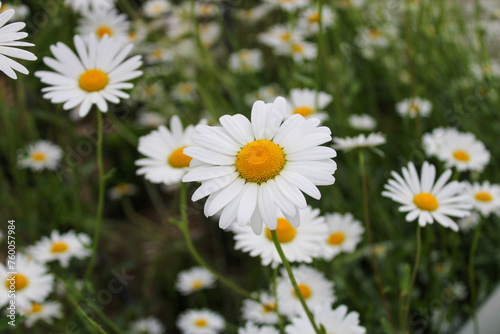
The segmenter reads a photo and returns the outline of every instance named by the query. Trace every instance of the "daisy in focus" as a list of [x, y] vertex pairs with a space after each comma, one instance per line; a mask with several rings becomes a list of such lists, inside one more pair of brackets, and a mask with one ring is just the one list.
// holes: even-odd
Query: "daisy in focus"
[[349, 213], [343, 215], [338, 213], [334, 213], [325, 215], [327, 227], [328, 227], [327, 237], [322, 239], [327, 243], [324, 246], [324, 258], [330, 260], [340, 253], [352, 253], [354, 251], [361, 240], [364, 229], [359, 221], [354, 219], [353, 215]]
[[33, 44], [25, 42], [18, 41], [25, 38], [29, 35], [24, 32], [20, 32], [26, 25], [25, 23], [21, 22], [6, 24], [15, 14], [15, 10], [11, 8], [4, 11], [3, 12], [2, 3], [0, 0], [0, 71], [4, 73], [9, 77], [13, 79], [17, 79], [16, 71], [26, 75], [30, 73], [24, 66], [13, 60], [11, 58], [33, 61], [38, 58], [33, 53], [17, 48], [18, 47], [26, 47], [33, 46]]
[[263, 66], [262, 51], [258, 49], [243, 49], [239, 51], [230, 55], [229, 62], [229, 66], [233, 71], [238, 72], [255, 72], [261, 70]]
[[204, 268], [200, 267], [195, 267], [179, 273], [176, 282], [176, 287], [179, 292], [184, 295], [188, 295], [201, 290], [211, 288], [215, 286], [216, 279], [214, 275]]
[[243, 300], [242, 307], [242, 316], [244, 320], [257, 324], [268, 324], [270, 325], [278, 323], [278, 316], [276, 312], [276, 305], [274, 297], [269, 292], [262, 291], [258, 296], [259, 302], [252, 299], [247, 299]]
[[166, 185], [171, 185], [180, 183], [182, 178], [186, 173], [189, 168], [192, 158], [184, 153], [184, 149], [189, 146], [195, 146], [191, 138], [196, 131], [194, 126], [190, 125], [184, 130], [180, 118], [175, 115], [170, 119], [170, 129], [162, 126], [148, 134], [139, 138], [138, 151], [147, 157], [136, 161], [135, 164], [140, 167], [135, 174], [142, 175], [148, 180], [153, 183], [162, 183]]
[[400, 212], [408, 212], [405, 219], [409, 222], [418, 220], [419, 225], [423, 227], [436, 221], [444, 227], [450, 228], [454, 231], [458, 231], [458, 226], [450, 217], [462, 218], [470, 214], [472, 207], [469, 203], [467, 196], [462, 195], [463, 185], [456, 181], [447, 183], [451, 176], [452, 172], [448, 169], [436, 180], [436, 167], [426, 162], [423, 164], [420, 178], [414, 165], [411, 161], [407, 167], [403, 167], [402, 172], [402, 176], [394, 171], [390, 173], [394, 179], [390, 179], [384, 187], [383, 195], [402, 205], [399, 209]]
[[[333, 288], [334, 284], [324, 276], [324, 274], [311, 267], [304, 265], [292, 269], [300, 291], [306, 303], [311, 310], [317, 307], [323, 307], [331, 305], [336, 299]], [[278, 302], [279, 308], [279, 312], [289, 317], [298, 315], [303, 312], [303, 309], [285, 270], [283, 269], [277, 287]]]
[[24, 324], [29, 328], [33, 327], [34, 324], [39, 321], [42, 321], [48, 324], [53, 324], [55, 319], [60, 319], [63, 317], [62, 306], [59, 302], [55, 301], [49, 301], [47, 302], [37, 303], [33, 303], [28, 307], [20, 310], [20, 314], [26, 318]]
[[324, 92], [319, 92], [309, 89], [292, 89], [290, 92], [287, 108], [286, 115], [288, 117], [295, 114], [299, 114], [306, 118], [314, 117], [322, 121], [326, 120], [329, 117], [327, 112], [323, 111], [332, 101], [332, 96]]
[[20, 167], [25, 168], [29, 168], [35, 172], [41, 171], [45, 169], [48, 170], [56, 170], [58, 167], [63, 154], [62, 149], [58, 146], [54, 144], [49, 141], [44, 140], [40, 140], [31, 144], [22, 152], [18, 153], [18, 163]]
[[316, 199], [321, 197], [317, 185], [332, 185], [335, 181], [333, 174], [336, 169], [336, 163], [331, 159], [336, 156], [335, 150], [320, 145], [331, 140], [331, 130], [325, 127], [318, 127], [320, 120], [313, 118], [305, 120], [301, 115], [294, 115], [283, 122], [286, 105], [286, 99], [279, 97], [273, 103], [266, 104], [262, 101], [255, 102], [252, 109], [251, 121], [239, 114], [232, 116], [227, 115], [220, 118], [221, 127], [197, 126], [197, 133], [190, 138], [200, 147], [189, 147], [184, 150], [185, 155], [192, 157], [191, 167], [197, 167], [183, 177], [183, 182], [201, 181], [202, 185], [192, 194], [192, 200], [197, 201], [208, 196], [203, 213], [208, 217], [220, 212], [219, 226], [224, 229], [228, 227], [234, 222], [244, 225], [250, 221], [253, 231], [257, 234], [262, 233], [263, 223], [270, 229], [276, 229], [278, 220], [276, 209], [280, 209], [287, 221], [294, 226], [299, 226], [300, 220], [298, 209], [304, 209], [307, 205], [303, 192]]
[[105, 36], [127, 39], [131, 24], [127, 19], [126, 15], [118, 13], [117, 9], [111, 8], [106, 9], [100, 8], [95, 8], [89, 11], [84, 11], [81, 18], [79, 19], [77, 28], [76, 29], [77, 33], [83, 36], [87, 36], [93, 34], [99, 39]]
[[[313, 258], [317, 257], [323, 252], [322, 243], [325, 233], [327, 232], [324, 217], [320, 216], [319, 209], [313, 209], [309, 206], [304, 209], [299, 210], [301, 226], [295, 228], [283, 217], [278, 212], [278, 219], [276, 231], [284, 253], [289, 262], [302, 262], [311, 263]], [[260, 235], [256, 235], [253, 231], [250, 225], [233, 226], [235, 245], [235, 249], [247, 252], [253, 257], [260, 256], [263, 266], [271, 265], [275, 268], [282, 263], [279, 255], [273, 242], [271, 231], [265, 227], [265, 232]]]
[[42, 303], [53, 290], [54, 277], [48, 273], [46, 267], [30, 259], [26, 256], [22, 254], [16, 254], [16, 270], [17, 274], [10, 275], [6, 274], [11, 271], [4, 264], [0, 264], [0, 280], [3, 284], [0, 284], [0, 308], [9, 302], [8, 291], [15, 288], [16, 294], [16, 304], [19, 309], [26, 309], [31, 307], [32, 303]]
[[101, 8], [106, 9], [115, 7], [114, 6], [114, 0], [65, 0], [65, 4], [71, 7], [74, 11], [78, 12], [82, 12], [87, 11], [93, 9]]
[[432, 105], [430, 101], [417, 97], [413, 98], [409, 98], [402, 101], [396, 104], [396, 109], [399, 114], [403, 117], [415, 118], [418, 114], [420, 118], [421, 117], [428, 117], [432, 110]]
[[377, 123], [375, 119], [371, 116], [367, 114], [354, 114], [350, 116], [349, 115], [348, 122], [349, 126], [354, 129], [362, 131], [370, 131], [374, 130], [377, 125]]
[[366, 137], [365, 134], [361, 134], [355, 137], [337, 138], [339, 137], [333, 138], [334, 148], [340, 150], [347, 152], [359, 148], [369, 148], [381, 156], [384, 153], [374, 147], [387, 143], [384, 135], [380, 133], [371, 133]]
[[220, 333], [224, 330], [225, 326], [225, 320], [219, 314], [207, 309], [191, 309], [186, 311], [179, 316], [177, 320], [177, 326], [183, 334], [215, 334]]
[[86, 116], [94, 104], [101, 112], [108, 112], [108, 102], [116, 104], [122, 99], [128, 99], [129, 95], [122, 90], [135, 87], [132, 83], [126, 82], [143, 74], [138, 69], [142, 64], [140, 55], [124, 60], [132, 50], [133, 44], [124, 45], [122, 40], [112, 38], [105, 34], [99, 41], [95, 35], [90, 35], [85, 40], [79, 36], [73, 37], [77, 55], [64, 44], [60, 42], [50, 47], [55, 58], [44, 57], [44, 63], [56, 72], [38, 71], [34, 74], [41, 79], [41, 81], [50, 86], [42, 89], [45, 98], [56, 104], [64, 102], [63, 109], [69, 110], [79, 106], [79, 113], [80, 117]]
[[83, 259], [91, 255], [91, 251], [87, 248], [90, 244], [90, 238], [84, 233], [77, 234], [72, 230], [66, 233], [62, 234], [59, 231], [55, 230], [51, 232], [50, 237], [42, 237], [40, 241], [36, 242], [34, 245], [27, 248], [27, 253], [40, 263], [46, 263], [58, 260], [62, 267], [66, 268], [72, 258]]
[[[348, 312], [348, 308], [344, 305], [342, 305], [333, 310], [325, 307], [317, 308], [314, 313], [314, 317], [318, 325], [323, 325], [327, 333], [359, 334], [363, 334], [366, 333], [366, 329], [360, 325], [359, 315], [356, 311]], [[305, 313], [299, 316], [291, 319], [291, 324], [286, 326], [285, 330], [287, 334], [311, 334], [315, 331]]]
[[281, 333], [274, 327], [270, 326], [265, 326], [259, 327], [249, 322], [247, 322], [245, 326], [246, 327], [240, 328], [238, 330], [238, 334], [277, 334]]
[[500, 185], [494, 184], [490, 184], [490, 181], [486, 181], [481, 184], [481, 183], [476, 182], [472, 184], [468, 182], [464, 182], [464, 187], [463, 194], [467, 196], [470, 202], [476, 210], [480, 212], [482, 216], [489, 217], [491, 213], [500, 214]]
[[128, 334], [165, 334], [165, 328], [159, 320], [151, 316], [146, 318], [140, 319], [132, 323], [130, 329], [127, 333]]
[[111, 200], [119, 200], [127, 196], [131, 196], [135, 195], [138, 191], [138, 187], [135, 185], [127, 183], [120, 183], [115, 186], [109, 189], [108, 191], [108, 195]]

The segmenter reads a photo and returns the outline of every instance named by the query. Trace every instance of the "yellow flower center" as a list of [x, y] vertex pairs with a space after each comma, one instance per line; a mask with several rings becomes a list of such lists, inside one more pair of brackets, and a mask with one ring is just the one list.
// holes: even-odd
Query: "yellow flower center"
[[100, 70], [96, 69], [91, 69], [86, 71], [80, 76], [79, 81], [79, 85], [81, 89], [87, 92], [93, 92], [102, 90], [106, 87], [109, 81], [108, 75], [104, 72]]
[[380, 30], [376, 29], [371, 29], [369, 33], [371, 38], [373, 39], [377, 39], [381, 37], [382, 34], [381, 34]]
[[202, 281], [200, 280], [194, 280], [191, 285], [191, 288], [195, 290], [201, 289], [204, 285]]
[[55, 241], [52, 245], [51, 252], [54, 253], [60, 253], [65, 252], [68, 248], [68, 247], [67, 243], [60, 241], [56, 242]]
[[409, 108], [410, 113], [413, 114], [417, 114], [419, 113], [419, 109], [420, 109], [418, 104], [414, 104], [412, 103]]
[[240, 151], [237, 156], [236, 164], [236, 168], [242, 178], [249, 182], [262, 183], [274, 178], [280, 173], [284, 166], [286, 161], [283, 151], [278, 145], [269, 140], [256, 140], [245, 145]]
[[335, 232], [331, 234], [328, 239], [328, 244], [337, 246], [343, 243], [345, 239], [345, 234], [341, 232]]
[[303, 45], [299, 44], [293, 44], [292, 47], [292, 51], [295, 53], [303, 54], [304, 53], [304, 49]]
[[158, 15], [158, 14], [162, 14], [164, 10], [164, 7], [162, 5], [158, 4], [157, 4], [152, 7], [152, 13]]
[[179, 87], [179, 92], [184, 95], [186, 95], [190, 94], [193, 90], [193, 88], [191, 84], [187, 84], [187, 83], [185, 84], [181, 84]]
[[320, 16], [318, 12], [316, 12], [309, 15], [308, 19], [310, 23], [318, 23], [320, 20]]
[[466, 162], [470, 160], [470, 157], [468, 153], [462, 150], [458, 150], [453, 153], [453, 157], [457, 160], [464, 162]]
[[168, 159], [168, 163], [174, 168], [182, 168], [189, 167], [192, 158], [184, 154], [183, 151], [186, 147], [187, 146], [182, 146], [184, 147], [180, 147], [172, 152]]
[[291, 37], [290, 33], [286, 32], [284, 32], [283, 34], [282, 32], [281, 39], [284, 41], [289, 41]]
[[151, 54], [151, 58], [155, 60], [161, 60], [162, 57], [164, 53], [164, 50], [160, 49], [158, 49], [154, 50]]
[[128, 32], [128, 37], [131, 42], [135, 42], [137, 40], [138, 36], [139, 35], [135, 32], [130, 32], [129, 34]]
[[304, 117], [306, 117], [314, 113], [314, 111], [312, 108], [305, 106], [301, 106], [303, 107], [299, 107], [295, 108], [294, 112], [292, 113], [297, 114], [299, 114], [303, 116]]
[[206, 327], [208, 324], [207, 320], [203, 319], [197, 319], [195, 322], [195, 326], [200, 327]]
[[486, 202], [490, 202], [493, 198], [490, 193], [482, 191], [475, 194], [475, 198], [479, 201]]
[[426, 211], [433, 211], [437, 209], [438, 207], [438, 202], [434, 195], [433, 195], [429, 193], [419, 193], [414, 197], [413, 201], [416, 206], [420, 209]]
[[14, 279], [14, 281], [8, 280], [6, 280], [6, 283], [5, 283], [8, 290], [10, 290], [10, 287], [12, 283], [14, 283], [15, 289], [16, 291], [20, 291], [24, 289], [28, 285], [28, 281], [27, 277], [22, 274], [18, 274], [20, 273], [13, 275]]
[[96, 33], [99, 38], [102, 38], [104, 35], [113, 36], [113, 31], [111, 27], [104, 25], [97, 27]]
[[41, 311], [42, 311], [43, 307], [41, 304], [36, 303], [32, 303], [31, 313], [37, 313]]
[[31, 159], [34, 161], [38, 162], [42, 162], [46, 160], [46, 154], [43, 152], [33, 152], [31, 155]]
[[[298, 287], [300, 292], [304, 299], [307, 299], [311, 297], [312, 293], [312, 291], [308, 285], [304, 284], [299, 284]], [[298, 298], [295, 292], [296, 291], [293, 291], [293, 295]]]
[[[296, 233], [296, 229], [284, 218], [278, 218], [276, 231], [278, 239], [280, 243], [287, 243], [291, 241], [295, 238]], [[266, 235], [269, 240], [272, 240], [272, 236], [271, 231], [270, 229], [266, 229]]]
[[272, 312], [276, 310], [276, 306], [275, 303], [271, 303], [273, 302], [265, 304], [262, 307], [262, 312], [264, 313], [268, 313]]
[[116, 188], [117, 192], [121, 195], [125, 195], [129, 194], [130, 190], [130, 186], [128, 184], [124, 183], [121, 183], [116, 186]]

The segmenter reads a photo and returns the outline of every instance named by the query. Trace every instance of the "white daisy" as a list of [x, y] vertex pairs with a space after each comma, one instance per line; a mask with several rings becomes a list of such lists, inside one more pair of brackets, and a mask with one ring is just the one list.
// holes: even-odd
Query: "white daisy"
[[308, 0], [263, 0], [267, 3], [272, 6], [275, 6], [280, 8], [283, 10], [291, 12], [301, 8], [303, 8], [309, 5], [310, 1]]
[[452, 173], [450, 169], [446, 170], [435, 182], [436, 172], [436, 167], [425, 161], [422, 168], [421, 178], [419, 178], [417, 171], [413, 163], [409, 162], [408, 167], [403, 167], [402, 171], [403, 177], [392, 170], [391, 174], [395, 179], [390, 179], [384, 188], [382, 195], [389, 198], [398, 203], [402, 204], [398, 211], [404, 212], [408, 212], [405, 219], [409, 222], [417, 220], [422, 227], [428, 224], [432, 224], [435, 220], [444, 227], [448, 227], [455, 231], [458, 231], [458, 225], [449, 217], [455, 217], [462, 218], [470, 214], [470, 210], [472, 207], [468, 202], [468, 198], [461, 194], [463, 187], [459, 182], [455, 181], [446, 184]]
[[[311, 309], [318, 307], [330, 306], [336, 299], [333, 288], [334, 284], [329, 280], [320, 272], [312, 268], [305, 265], [300, 266], [292, 269], [295, 278], [300, 291], [308, 307]], [[303, 312], [302, 306], [297, 296], [285, 270], [282, 267], [282, 272], [277, 285], [277, 289], [279, 312], [289, 317], [297, 315]]]
[[332, 100], [332, 96], [324, 92], [319, 92], [309, 89], [291, 89], [287, 106], [286, 116], [288, 117], [294, 114], [299, 114], [306, 118], [314, 117], [322, 121], [326, 120], [329, 117], [327, 112], [323, 111], [324, 108], [329, 105]]
[[[324, 218], [320, 214], [319, 209], [313, 209], [309, 206], [304, 209], [299, 210], [301, 226], [295, 229], [283, 216], [279, 211], [277, 214], [278, 218], [276, 231], [284, 253], [288, 261], [293, 262], [302, 262], [311, 263], [314, 258], [319, 256], [322, 252], [322, 242], [327, 231]], [[271, 265], [275, 267], [282, 263], [279, 255], [273, 242], [271, 232], [267, 227], [262, 235], [256, 235], [249, 224], [242, 226], [233, 226], [235, 245], [235, 249], [250, 253], [250, 256], [256, 257], [260, 255], [263, 266]]]
[[300, 28], [307, 32], [308, 35], [314, 34], [319, 31], [319, 23], [321, 17], [322, 26], [323, 30], [330, 27], [334, 24], [336, 18], [335, 14], [329, 7], [323, 6], [321, 16], [320, 18], [319, 8], [309, 8], [301, 12], [298, 24]]
[[479, 213], [475, 211], [473, 211], [470, 215], [463, 218], [458, 221], [458, 224], [461, 231], [465, 232], [469, 232], [470, 230], [475, 228], [479, 223], [481, 219], [481, 217]]
[[499, 77], [500, 75], [500, 63], [496, 61], [491, 61], [493, 62], [482, 64], [477, 63], [471, 65], [471, 71], [475, 78], [482, 80], [486, 78], [495, 77]]
[[41, 140], [31, 144], [22, 152], [18, 153], [18, 164], [23, 168], [29, 168], [33, 171], [41, 171], [45, 169], [50, 170], [56, 170], [59, 165], [60, 161], [62, 157], [63, 153], [62, 149], [58, 146], [46, 140]]
[[216, 281], [216, 277], [206, 269], [201, 267], [194, 267], [190, 269], [180, 272], [177, 277], [176, 283], [176, 287], [179, 292], [184, 295], [192, 294], [197, 291], [214, 287]]
[[30, 10], [28, 6], [24, 4], [14, 4], [10, 3], [12, 4], [6, 4], [0, 5], [0, 13], [2, 13], [8, 10], [9, 9], [13, 9], [15, 12], [13, 19], [18, 20], [22, 20], [26, 18], [30, 14]]
[[[334, 310], [325, 307], [317, 308], [314, 312], [314, 316], [315, 320], [318, 325], [323, 325], [327, 333], [358, 334], [362, 334], [366, 333], [366, 329], [360, 325], [359, 314], [353, 311], [348, 313], [348, 309], [345, 305], [341, 305]], [[307, 316], [304, 313], [299, 316], [291, 319], [292, 323], [285, 328], [287, 334], [314, 334], [315, 332]]]
[[126, 196], [131, 196], [135, 195], [138, 191], [138, 187], [135, 185], [127, 183], [122, 182], [113, 187], [108, 190], [108, 195], [110, 199], [115, 200], [119, 200]]
[[120, 39], [115, 39], [105, 35], [99, 41], [95, 35], [91, 35], [85, 40], [78, 36], [73, 37], [78, 56], [64, 44], [60, 42], [54, 46], [51, 46], [51, 50], [56, 59], [45, 57], [43, 62], [56, 72], [38, 71], [34, 74], [41, 78], [42, 82], [51, 86], [42, 89], [45, 98], [50, 99], [52, 103], [59, 103], [64, 102], [63, 109], [69, 110], [79, 106], [79, 114], [82, 118], [88, 113], [92, 105], [96, 105], [103, 113], [109, 109], [107, 101], [117, 104], [121, 99], [126, 99], [130, 96], [121, 90], [133, 88], [133, 84], [128, 81], [140, 76], [143, 72], [136, 70], [142, 65], [141, 56], [137, 55], [125, 61], [125, 59], [132, 49], [132, 44], [124, 45]]
[[196, 87], [194, 83], [190, 82], [180, 82], [174, 86], [171, 92], [173, 98], [176, 100], [183, 102], [192, 102], [192, 101], [197, 99]]
[[[15, 293], [16, 305], [21, 309], [30, 307], [32, 303], [42, 303], [53, 290], [54, 277], [47, 273], [47, 268], [41, 264], [33, 261], [23, 254], [18, 253], [16, 256], [16, 268], [12, 270], [3, 264], [0, 264], [0, 281], [3, 282], [0, 286], [0, 308], [9, 302], [8, 291], [15, 289]], [[6, 273], [15, 271], [17, 274], [9, 275]]]
[[221, 30], [220, 26], [218, 23], [214, 22], [211, 22], [207, 23], [203, 23], [198, 25], [199, 31], [200, 39], [204, 47], [209, 47], [213, 46], [216, 42], [220, 40]]
[[264, 3], [250, 8], [242, 9], [237, 9], [235, 12], [236, 16], [240, 19], [242, 23], [246, 24], [250, 23], [254, 23], [266, 17], [270, 10], [272, 10], [272, 6], [266, 3]]
[[260, 100], [264, 101], [266, 103], [270, 103], [274, 101], [277, 97], [281, 95], [279, 86], [276, 84], [271, 84], [269, 85], [260, 87], [258, 90], [245, 96], [245, 100], [248, 105], [252, 106], [255, 101]]
[[303, 31], [296, 29], [292, 29], [284, 25], [274, 25], [268, 30], [258, 35], [258, 40], [262, 43], [272, 48], [278, 54], [285, 54], [289, 51], [285, 51], [289, 48], [291, 41], [303, 39]]
[[298, 39], [294, 40], [283, 49], [284, 54], [288, 54], [291, 55], [295, 62], [301, 63], [307, 60], [311, 60], [316, 58], [317, 54], [317, 48], [316, 44], [304, 40]]
[[327, 236], [323, 238], [324, 246], [324, 253], [323, 255], [325, 259], [330, 260], [337, 255], [343, 252], [346, 253], [353, 253], [361, 239], [364, 229], [359, 221], [354, 219], [353, 215], [349, 213], [343, 215], [338, 213], [334, 213], [325, 215], [327, 225], [328, 229]]
[[240, 72], [253, 72], [261, 70], [263, 66], [262, 51], [258, 49], [242, 49], [237, 52], [230, 55], [229, 62], [229, 66], [233, 71]]
[[74, 11], [81, 12], [87, 11], [91, 9], [103, 8], [104, 9], [113, 8], [114, 6], [114, 0], [65, 0], [65, 4], [71, 7]]
[[397, 37], [397, 30], [395, 26], [386, 23], [379, 26], [370, 28], [365, 26], [359, 29], [358, 34], [356, 37], [355, 42], [356, 45], [359, 49], [364, 57], [368, 59], [373, 59], [379, 51], [387, 49], [390, 45], [393, 40]]
[[432, 104], [430, 101], [417, 97], [415, 98], [409, 98], [402, 101], [396, 104], [396, 110], [401, 116], [405, 117], [416, 118], [417, 114], [421, 117], [427, 117], [430, 115], [432, 108]]
[[33, 61], [38, 58], [32, 53], [18, 48], [16, 47], [23, 47], [32, 46], [34, 44], [18, 41], [25, 38], [29, 35], [24, 32], [18, 32], [27, 25], [23, 22], [16, 22], [5, 25], [15, 14], [15, 10], [11, 8], [3, 11], [2, 2], [0, 2], [0, 71], [4, 73], [12, 79], [17, 79], [17, 75], [15, 71], [25, 74], [29, 74], [29, 72], [24, 66], [13, 60], [10, 57], [18, 59]]
[[155, 18], [161, 16], [167, 13], [171, 8], [171, 4], [166, 0], [149, 0], [144, 3], [143, 8], [144, 13], [146, 17]]
[[195, 3], [195, 15], [199, 17], [207, 18], [215, 16], [219, 11], [219, 6], [215, 3], [212, 1], [201, 1]]
[[130, 334], [165, 334], [165, 328], [161, 322], [157, 319], [151, 316], [146, 318], [140, 319], [132, 323], [130, 329], [127, 333]]
[[24, 324], [30, 329], [37, 321], [41, 320], [49, 324], [53, 323], [55, 319], [60, 319], [63, 317], [62, 306], [59, 302], [55, 301], [45, 301], [47, 302], [35, 303], [31, 303], [31, 305], [25, 308], [20, 309], [20, 314], [26, 318]]
[[279, 97], [271, 105], [260, 101], [255, 102], [252, 109], [251, 122], [244, 115], [224, 116], [220, 118], [221, 127], [197, 126], [198, 133], [192, 136], [192, 140], [201, 147], [189, 147], [184, 150], [185, 154], [192, 157], [191, 167], [199, 167], [185, 175], [182, 182], [202, 181], [202, 185], [195, 192], [192, 197], [193, 201], [209, 196], [205, 205], [205, 215], [209, 217], [221, 211], [219, 226], [224, 229], [236, 221], [241, 225], [251, 222], [254, 232], [260, 235], [264, 222], [269, 229], [276, 229], [277, 223], [276, 208], [280, 209], [288, 221], [295, 227], [299, 226], [300, 218], [297, 209], [302, 209], [307, 206], [303, 192], [318, 200], [322, 196], [316, 185], [332, 185], [335, 181], [333, 174], [336, 169], [336, 164], [331, 158], [336, 156], [335, 150], [320, 145], [331, 140], [331, 130], [325, 127], [318, 127], [320, 121], [314, 118], [305, 120], [301, 115], [294, 115], [282, 123], [286, 106], [286, 99]]
[[280, 333], [275, 327], [269, 326], [262, 326], [260, 327], [253, 324], [254, 323], [247, 322], [245, 326], [246, 327], [240, 328], [238, 330], [238, 334], [280, 334]]
[[485, 167], [490, 161], [491, 156], [490, 153], [482, 142], [478, 140], [473, 133], [448, 132], [442, 143], [441, 143], [436, 155], [440, 160], [445, 162], [446, 167], [454, 167], [459, 171], [473, 171], [482, 172]]
[[453, 128], [444, 128], [440, 127], [435, 129], [430, 133], [427, 133], [422, 136], [422, 142], [424, 149], [426, 153], [429, 157], [436, 156], [442, 149], [443, 145], [445, 145], [448, 140], [455, 134], [459, 133], [457, 129]]
[[340, 150], [347, 152], [359, 148], [369, 148], [373, 149], [375, 147], [386, 143], [385, 135], [381, 133], [371, 133], [366, 137], [365, 134], [361, 134], [355, 137], [351, 137], [339, 138], [337, 137], [333, 138], [334, 148]]
[[463, 193], [468, 197], [470, 202], [476, 210], [477, 210], [485, 217], [489, 217], [490, 213], [500, 214], [500, 185], [492, 184], [491, 185], [489, 181], [485, 181], [481, 184], [477, 182], [472, 184], [468, 182], [464, 182], [464, 188]]
[[259, 297], [259, 302], [252, 299], [247, 299], [243, 300], [242, 307], [242, 316], [245, 321], [249, 321], [258, 324], [269, 324], [269, 325], [278, 323], [278, 316], [276, 312], [276, 305], [274, 296], [267, 292], [263, 291], [257, 296], [254, 293], [254, 297]]
[[105, 9], [101, 8], [95, 8], [92, 10], [82, 12], [82, 16], [79, 20], [76, 30], [80, 35], [85, 36], [93, 34], [100, 39], [107, 34], [110, 37], [122, 38], [127, 39], [131, 24], [128, 20], [125, 14], [120, 14], [116, 9], [112, 8]]
[[225, 326], [225, 320], [219, 314], [207, 309], [191, 309], [186, 311], [179, 316], [177, 320], [177, 326], [183, 334], [214, 334], [221, 333]]
[[84, 233], [77, 234], [72, 230], [66, 233], [62, 234], [59, 231], [55, 230], [51, 232], [50, 237], [42, 237], [40, 241], [36, 242], [34, 245], [27, 248], [27, 253], [40, 263], [46, 263], [58, 260], [63, 267], [68, 267], [69, 263], [72, 258], [83, 259], [91, 255], [91, 251], [87, 248], [90, 244], [90, 238]]
[[148, 64], [155, 64], [168, 62], [173, 60], [174, 58], [174, 54], [168, 49], [164, 47], [156, 45], [156, 46], [152, 48], [148, 52], [146, 56], [146, 60]]
[[171, 118], [170, 125], [170, 129], [162, 126], [148, 134], [139, 138], [138, 151], [147, 157], [142, 159], [137, 160], [135, 164], [140, 167], [135, 174], [140, 175], [144, 175], [147, 180], [154, 183], [162, 183], [166, 185], [171, 185], [179, 183], [188, 170], [192, 158], [183, 152], [186, 147], [194, 145], [191, 138], [196, 131], [194, 125], [189, 125], [184, 131], [180, 118], [176, 115]]
[[136, 120], [138, 125], [142, 127], [155, 128], [160, 127], [158, 126], [163, 125], [167, 122], [166, 117], [159, 113], [155, 112], [141, 112], [138, 116]]
[[362, 131], [370, 131], [374, 130], [377, 125], [377, 123], [375, 119], [371, 116], [367, 114], [354, 114], [350, 116], [349, 115], [348, 122], [349, 126], [354, 129]]

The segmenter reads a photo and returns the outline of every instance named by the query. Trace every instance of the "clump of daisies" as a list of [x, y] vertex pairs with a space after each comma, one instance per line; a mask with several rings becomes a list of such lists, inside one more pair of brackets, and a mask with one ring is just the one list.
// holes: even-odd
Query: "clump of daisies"
[[57, 169], [60, 163], [63, 153], [62, 149], [58, 146], [47, 140], [41, 140], [31, 144], [26, 148], [18, 153], [18, 163], [21, 168], [29, 168], [35, 172], [46, 170], [51, 170], [53, 171]]
[[403, 117], [415, 118], [418, 114], [420, 118], [421, 117], [428, 117], [432, 110], [432, 104], [430, 101], [417, 97], [409, 98], [402, 101], [396, 104], [396, 109], [399, 114]]
[[27, 25], [22, 22], [16, 22], [5, 25], [15, 14], [15, 9], [10, 8], [3, 11], [2, 4], [0, 0], [0, 71], [4, 73], [9, 77], [13, 79], [17, 79], [17, 72], [28, 75], [29, 71], [25, 67], [16, 61], [12, 60], [11, 58], [33, 61], [38, 58], [32, 53], [16, 47], [26, 47], [33, 46], [33, 44], [19, 41], [29, 36], [24, 32], [19, 32]]
[[312, 89], [292, 89], [290, 92], [287, 107], [286, 115], [288, 117], [295, 114], [299, 114], [306, 118], [313, 117], [323, 121], [329, 118], [328, 113], [323, 110], [330, 104], [333, 99], [331, 95], [325, 92], [310, 90]]
[[191, 309], [186, 311], [179, 315], [177, 319], [177, 326], [182, 334], [215, 334], [220, 333], [224, 330], [225, 326], [225, 322], [224, 318], [217, 313], [207, 309]]
[[201, 290], [210, 288], [215, 287], [216, 277], [206, 269], [201, 267], [195, 267], [188, 270], [183, 271], [178, 274], [176, 282], [176, 287], [179, 292], [184, 295], [188, 295]]

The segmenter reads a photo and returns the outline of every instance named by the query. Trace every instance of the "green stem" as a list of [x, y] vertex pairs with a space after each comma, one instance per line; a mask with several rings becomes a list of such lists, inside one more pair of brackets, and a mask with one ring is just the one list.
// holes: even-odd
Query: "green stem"
[[91, 318], [87, 315], [85, 311], [79, 306], [77, 302], [71, 294], [67, 294], [68, 298], [71, 302], [85, 319], [94, 327], [96, 328], [99, 333], [104, 334], [108, 334], [106, 331]]
[[181, 222], [177, 222], [178, 227], [179, 227], [183, 234], [189, 251], [194, 259], [203, 267], [209, 271], [223, 284], [237, 293], [244, 297], [260, 302], [259, 300], [255, 298], [248, 292], [234, 283], [230, 280], [226, 278], [215, 270], [204, 261], [195, 248], [189, 233], [188, 223], [187, 208], [187, 191], [185, 183], [181, 183], [181, 199], [180, 208], [181, 218]]
[[280, 331], [281, 334], [284, 334], [285, 332], [283, 321], [283, 320], [279, 312], [279, 308], [277, 292], [277, 285], [278, 267], [277, 267], [273, 269], [273, 290], [272, 288], [274, 298], [275, 306], [275, 311], [277, 315], [278, 319], [278, 324]]
[[416, 257], [411, 277], [410, 284], [408, 289], [407, 296], [408, 301], [404, 309], [403, 326], [403, 330], [406, 330], [411, 303], [412, 297], [412, 293], [416, 278], [420, 261], [422, 244], [421, 239], [421, 226], [417, 222], [417, 250]]
[[103, 212], [104, 202], [104, 197], [105, 183], [103, 162], [102, 149], [103, 134], [102, 123], [102, 115], [100, 111], [97, 111], [97, 125], [98, 129], [97, 148], [97, 160], [99, 179], [98, 204], [96, 217], [96, 221], [94, 229], [93, 245], [92, 250], [92, 255], [89, 263], [85, 273], [84, 279], [86, 282], [89, 278], [94, 268], [99, 241], [101, 226]]
[[476, 229], [473, 240], [469, 256], [469, 269], [468, 267], [469, 275], [469, 281], [471, 300], [471, 308], [474, 327], [474, 334], [479, 334], [480, 332], [479, 325], [477, 317], [476, 308], [476, 288], [475, 275], [474, 256], [476, 252], [480, 235], [483, 220], [482, 218]]
[[313, 328], [316, 334], [322, 334], [316, 323], [313, 315], [306, 303], [304, 298], [299, 288], [293, 273], [290, 265], [283, 251], [280, 243], [278, 238], [276, 230], [271, 230], [272, 238], [278, 253], [286, 270], [291, 283], [294, 289], [295, 294], [299, 300]]
[[381, 296], [385, 311], [394, 333], [397, 333], [396, 327], [394, 322], [386, 295], [383, 286], [382, 279], [376, 256], [371, 229], [369, 208], [367, 180], [364, 159], [363, 151], [361, 149], [359, 152], [359, 159], [360, 169], [362, 180], [363, 199], [364, 219], [365, 226], [370, 252], [372, 265], [374, 269], [376, 281], [380, 296]]

